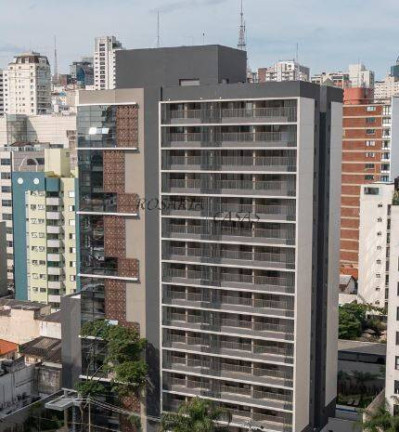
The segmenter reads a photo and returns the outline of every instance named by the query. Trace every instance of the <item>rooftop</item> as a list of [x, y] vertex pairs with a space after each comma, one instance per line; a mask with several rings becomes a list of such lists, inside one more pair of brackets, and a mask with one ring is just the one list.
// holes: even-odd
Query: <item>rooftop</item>
[[369, 354], [381, 356], [386, 356], [386, 344], [380, 343], [366, 342], [362, 342], [354, 340], [348, 340], [338, 339], [338, 350], [341, 351], [351, 352], [365, 354]]
[[13, 352], [16, 352], [18, 348], [18, 345], [12, 342], [2, 339], [0, 339], [0, 356], [6, 355]]
[[41, 336], [35, 339], [20, 346], [20, 353], [40, 358], [42, 362], [47, 362], [61, 363], [61, 340], [59, 339]]

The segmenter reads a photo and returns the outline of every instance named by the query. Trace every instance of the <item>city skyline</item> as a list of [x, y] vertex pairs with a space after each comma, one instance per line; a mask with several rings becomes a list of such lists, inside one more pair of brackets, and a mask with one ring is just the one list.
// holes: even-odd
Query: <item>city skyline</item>
[[[140, 0], [132, 4], [126, 0], [118, 0], [112, 3], [88, 0], [83, 4], [73, 0], [64, 5], [56, 1], [50, 5], [30, 0], [23, 0], [4, 9], [0, 49], [0, 67], [5, 67], [15, 55], [27, 50], [34, 50], [48, 56], [53, 67], [53, 39], [56, 34], [57, 40], [59, 72], [66, 73], [70, 63], [85, 55], [93, 55], [95, 36], [114, 34], [127, 49], [156, 47], [157, 11], [160, 10], [161, 24], [160, 44], [164, 46], [219, 44], [235, 47], [238, 39], [240, 0], [153, 0], [146, 2]], [[253, 68], [268, 66], [279, 60], [294, 58], [296, 54], [296, 44], [299, 43], [299, 61], [310, 68], [312, 74], [328, 70], [346, 70], [349, 63], [364, 62], [369, 69], [374, 70], [378, 79], [382, 79], [399, 54], [395, 47], [387, 42], [399, 36], [397, 21], [399, 5], [390, 0], [378, 5], [370, 1], [353, 0], [349, 3], [342, 0], [332, 10], [328, 5], [312, 0], [301, 1], [300, 13], [298, 17], [298, 3], [292, 0], [279, 5], [258, 0], [244, 0], [244, 9], [247, 31], [249, 64]], [[90, 26], [85, 25], [90, 16]], [[353, 20], [354, 12], [359, 19]], [[224, 16], [223, 20], [215, 18]]]

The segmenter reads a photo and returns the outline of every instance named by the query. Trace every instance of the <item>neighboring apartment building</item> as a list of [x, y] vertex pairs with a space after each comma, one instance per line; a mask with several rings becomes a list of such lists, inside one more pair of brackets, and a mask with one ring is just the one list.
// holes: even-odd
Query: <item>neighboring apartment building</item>
[[12, 172], [13, 210], [15, 285], [15, 295], [17, 299], [36, 301], [50, 304], [53, 309], [59, 309], [61, 296], [76, 292], [76, 238], [75, 215], [75, 188], [76, 178], [70, 168], [69, 155], [69, 149], [45, 149], [45, 163], [44, 172]]
[[390, 227], [391, 222], [390, 219], [392, 200], [394, 191], [394, 187], [393, 183], [374, 183], [361, 186], [360, 205], [359, 248], [359, 269], [358, 296], [360, 301], [380, 307], [385, 307], [388, 300], [389, 274], [389, 251], [391, 234]]
[[362, 185], [378, 181], [387, 182], [392, 181], [395, 176], [399, 174], [399, 151], [391, 146], [392, 138], [398, 134], [399, 110], [399, 98], [393, 98], [390, 104], [383, 104], [373, 103], [372, 89], [356, 88], [345, 89], [344, 97], [343, 120], [342, 191], [341, 238], [341, 273], [353, 275], [357, 280], [358, 276], [360, 189]]
[[278, 81], [276, 82], [287, 81], [309, 81], [310, 77], [310, 70], [308, 67], [301, 65], [295, 60], [290, 60], [286, 61], [280, 61], [276, 63], [270, 67], [266, 68], [258, 68], [258, 80], [260, 83]]
[[389, 260], [389, 273], [388, 308], [387, 349], [386, 372], [385, 396], [392, 414], [399, 415], [399, 404], [398, 400], [399, 390], [399, 189], [396, 181], [394, 195], [392, 202], [390, 217], [390, 237]]
[[351, 83], [351, 87], [356, 88], [374, 88], [374, 72], [367, 69], [364, 64], [360, 63], [358, 64], [353, 64], [349, 65], [349, 79]]
[[13, 60], [3, 72], [4, 76], [4, 112], [8, 114], [24, 114], [28, 115], [47, 114], [51, 113], [51, 72], [49, 63], [47, 57], [35, 52], [30, 52], [16, 56]]
[[4, 79], [3, 75], [4, 75], [3, 69], [0, 69], [0, 117], [3, 116], [4, 116]]
[[311, 82], [320, 85], [331, 85], [340, 88], [344, 89], [350, 87], [351, 85], [349, 77], [349, 73], [345, 72], [323, 72], [320, 74], [316, 74], [311, 77]]
[[115, 51], [123, 49], [121, 42], [117, 41], [116, 36], [95, 37], [94, 66], [94, 86], [95, 90], [115, 89]]
[[389, 103], [392, 97], [399, 94], [399, 78], [392, 76], [388, 76], [382, 81], [376, 81], [374, 88], [374, 101], [382, 103]]
[[[246, 76], [246, 52], [218, 46], [190, 47], [124, 51], [117, 54], [117, 91], [81, 92], [78, 119], [80, 260], [82, 323], [101, 318], [136, 327], [147, 340], [151, 386], [147, 388], [143, 423], [149, 432], [158, 428], [150, 419], [168, 411], [175, 411], [179, 404], [195, 396], [211, 398], [232, 411], [231, 432], [249, 424], [272, 431], [322, 429], [335, 410], [336, 378], [339, 226], [333, 222], [339, 218], [339, 181], [331, 181], [329, 176], [340, 172], [342, 100], [341, 91], [298, 82], [274, 84], [242, 84]], [[82, 379], [90, 366], [86, 354], [98, 346], [94, 339], [82, 339]], [[228, 212], [248, 214], [244, 221], [226, 218]]]

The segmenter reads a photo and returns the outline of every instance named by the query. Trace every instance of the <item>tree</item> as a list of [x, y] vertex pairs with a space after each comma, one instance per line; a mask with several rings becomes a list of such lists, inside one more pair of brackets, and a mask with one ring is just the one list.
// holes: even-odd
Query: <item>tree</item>
[[[229, 428], [228, 427], [231, 421], [231, 413], [227, 410], [217, 406], [213, 402], [198, 398], [194, 398], [188, 402], [182, 404], [179, 408], [177, 413], [167, 413], [162, 415], [161, 422], [161, 432], [227, 432]], [[220, 425], [219, 422], [226, 422], [225, 426]]]
[[85, 323], [81, 330], [81, 337], [91, 338], [93, 347], [97, 344], [101, 346], [100, 350], [90, 350], [88, 364], [99, 364], [95, 371], [90, 375], [86, 381], [82, 382], [78, 385], [78, 390], [85, 396], [93, 396], [103, 392], [102, 384], [97, 379], [98, 376], [105, 375], [111, 378], [112, 389], [116, 391], [121, 396], [125, 396], [133, 393], [137, 394], [144, 386], [146, 382], [148, 367], [142, 356], [146, 346], [146, 340], [140, 337], [136, 330], [126, 327], [118, 325], [114, 325], [105, 320], [96, 320], [96, 321]]
[[362, 305], [351, 303], [339, 307], [339, 339], [355, 339], [361, 336], [364, 322], [366, 317], [365, 311]]
[[363, 417], [362, 426], [363, 430], [369, 432], [399, 432], [399, 416], [395, 416], [391, 415], [387, 407], [387, 404], [377, 407], [373, 412], [367, 411], [364, 413], [367, 414]]
[[357, 371], [353, 371], [353, 377], [356, 382], [358, 385], [361, 392], [364, 393], [367, 391], [367, 385], [366, 385], [368, 382], [376, 380], [378, 376], [379, 375], [368, 372]]

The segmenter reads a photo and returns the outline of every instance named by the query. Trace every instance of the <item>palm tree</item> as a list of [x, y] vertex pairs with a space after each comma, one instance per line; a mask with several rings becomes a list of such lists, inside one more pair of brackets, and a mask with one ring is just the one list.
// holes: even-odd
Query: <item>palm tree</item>
[[[161, 421], [161, 432], [227, 432], [231, 419], [231, 413], [227, 410], [217, 406], [213, 402], [198, 398], [194, 398], [188, 402], [182, 404], [179, 408], [177, 413], [168, 413], [163, 415]], [[227, 423], [227, 425], [221, 426], [219, 422]]]
[[372, 412], [366, 411], [363, 418], [362, 427], [363, 430], [369, 432], [399, 432], [399, 416], [391, 415], [386, 405], [381, 405]]

